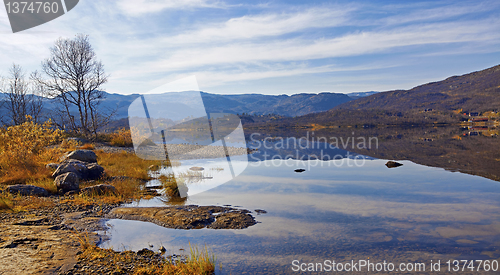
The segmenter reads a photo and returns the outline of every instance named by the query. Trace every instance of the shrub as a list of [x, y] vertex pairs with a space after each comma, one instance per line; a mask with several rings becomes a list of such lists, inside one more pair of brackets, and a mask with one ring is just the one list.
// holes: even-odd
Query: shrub
[[22, 124], [13, 126], [0, 130], [0, 174], [2, 183], [24, 183], [28, 179], [40, 179], [47, 178], [50, 172], [45, 169], [44, 165], [49, 162], [55, 159], [57, 155], [55, 152], [58, 149], [49, 149], [46, 147], [61, 141], [63, 135], [63, 131], [53, 129], [52, 124], [50, 120], [42, 124], [38, 124], [33, 122], [29, 116], [27, 121]]
[[123, 147], [132, 147], [133, 145], [131, 134], [131, 131], [128, 129], [122, 128], [109, 135], [111, 136], [110, 137], [110, 144], [114, 146]]

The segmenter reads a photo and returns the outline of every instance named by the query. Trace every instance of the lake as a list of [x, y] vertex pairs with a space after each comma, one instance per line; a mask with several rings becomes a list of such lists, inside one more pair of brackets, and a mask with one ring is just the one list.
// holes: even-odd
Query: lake
[[[468, 171], [458, 172], [462, 164], [457, 162], [455, 168], [416, 164], [422, 159], [397, 161], [403, 166], [389, 169], [385, 165], [388, 159], [393, 159], [386, 133], [376, 135], [384, 138], [378, 148], [370, 148], [369, 154], [361, 149], [334, 149], [328, 153], [338, 156], [330, 160], [284, 157], [265, 160], [261, 152], [253, 157], [242, 174], [226, 183], [204, 192], [190, 196], [184, 204], [209, 205], [226, 205], [251, 210], [258, 223], [246, 229], [236, 230], [217, 230], [211, 229], [181, 230], [164, 228], [147, 222], [117, 220], [108, 220], [110, 239], [100, 245], [120, 250], [130, 249], [135, 251], [152, 246], [156, 250], [163, 244], [170, 254], [186, 254], [191, 245], [212, 250], [223, 267], [217, 274], [275, 274], [292, 273], [309, 268], [326, 271], [330, 268], [350, 268], [354, 262], [359, 274], [371, 274], [383, 267], [403, 273], [401, 269], [414, 270], [425, 268], [426, 273], [439, 267], [442, 272], [459, 267], [462, 271], [462, 263], [453, 260], [473, 260], [476, 269], [484, 270], [477, 265], [489, 262], [491, 271], [497, 268], [500, 255], [500, 182], [475, 174], [488, 173], [471, 164]], [[414, 146], [415, 155], [422, 155], [421, 146], [438, 147], [447, 140], [455, 141], [456, 129], [436, 129], [438, 133], [447, 132], [434, 145], [418, 144], [414, 128], [407, 131], [399, 130], [398, 149], [406, 142]], [[161, 197], [132, 203], [129, 206], [166, 206]], [[488, 147], [499, 141], [496, 137], [478, 136], [472, 141], [458, 140], [464, 142], [480, 143]], [[224, 160], [187, 161], [187, 165], [196, 165], [218, 167]], [[202, 186], [217, 178], [218, 171], [212, 171], [209, 179], [199, 180], [189, 184]], [[449, 156], [454, 149], [456, 155], [461, 155], [453, 142], [442, 154]], [[486, 154], [481, 146], [477, 145], [478, 150], [462, 149], [473, 154]], [[297, 149], [299, 156], [312, 154], [309, 149]], [[478, 274], [465, 267], [461, 274]], [[265, 214], [255, 213], [256, 208], [266, 210]], [[249, 147], [255, 146], [256, 140], [248, 140]], [[292, 149], [288, 148], [280, 156], [286, 156]], [[276, 147], [266, 146], [276, 155]], [[306, 169], [301, 173], [294, 172], [299, 168]], [[276, 137], [266, 142], [277, 143]], [[427, 158], [441, 158], [435, 154]], [[490, 149], [497, 153], [499, 147]], [[391, 156], [384, 159], [381, 155]]]

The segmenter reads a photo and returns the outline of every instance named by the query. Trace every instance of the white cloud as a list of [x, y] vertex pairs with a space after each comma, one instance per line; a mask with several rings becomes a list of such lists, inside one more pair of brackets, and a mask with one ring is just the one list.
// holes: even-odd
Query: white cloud
[[340, 26], [344, 26], [349, 23], [349, 13], [353, 12], [356, 8], [350, 7], [337, 8], [311, 8], [304, 11], [285, 13], [275, 13], [232, 18], [223, 23], [219, 23], [193, 31], [184, 33], [173, 37], [169, 37], [163, 40], [172, 44], [181, 44], [204, 43], [208, 42], [217, 44], [233, 40], [244, 39], [250, 39], [271, 36], [278, 36], [299, 31], [303, 31], [312, 28], [322, 28]]
[[151, 13], [158, 13], [166, 9], [176, 9], [199, 8], [210, 8], [221, 7], [222, 5], [219, 1], [201, 0], [121, 0], [117, 2], [117, 7], [126, 14], [130, 16], [140, 16], [145, 15]]

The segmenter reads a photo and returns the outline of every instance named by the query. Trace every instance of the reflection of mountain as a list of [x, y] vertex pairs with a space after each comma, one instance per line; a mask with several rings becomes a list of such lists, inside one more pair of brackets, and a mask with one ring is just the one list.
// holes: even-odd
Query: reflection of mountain
[[[500, 181], [500, 138], [498, 138], [499, 131], [493, 128], [479, 132], [475, 131], [475, 135], [470, 135], [471, 130], [454, 126], [450, 127], [421, 127], [403, 128], [399, 127], [358, 129], [351, 128], [321, 129], [314, 131], [314, 138], [326, 137], [331, 141], [333, 137], [346, 139], [354, 137], [357, 141], [359, 137], [369, 138], [375, 136], [378, 140], [378, 148], [372, 143], [372, 149], [360, 149], [356, 141], [353, 149], [351, 142], [346, 143], [346, 150], [375, 158], [395, 160], [409, 160], [422, 165], [445, 168], [446, 169], [484, 177]], [[307, 130], [291, 130], [287, 131], [260, 132], [262, 137], [268, 136], [272, 137], [281, 136], [298, 138], [307, 136]], [[311, 131], [308, 136], [313, 136]], [[384, 166], [379, 169], [386, 169]]]

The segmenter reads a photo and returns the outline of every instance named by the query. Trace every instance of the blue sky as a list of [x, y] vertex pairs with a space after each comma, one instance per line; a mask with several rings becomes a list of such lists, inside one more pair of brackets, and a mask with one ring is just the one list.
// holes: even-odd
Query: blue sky
[[65, 15], [41, 26], [15, 34], [11, 32], [5, 9], [0, 9], [0, 74], [5, 75], [13, 62], [21, 65], [29, 72], [40, 68], [41, 61], [49, 56], [49, 48], [58, 37], [72, 37], [78, 33], [88, 34], [97, 54], [110, 76], [109, 81], [104, 87], [107, 92], [127, 94], [141, 93], [183, 77], [193, 75], [197, 77], [200, 89], [208, 92], [225, 94], [236, 93], [290, 94], [298, 93], [382, 91], [396, 89], [408, 89], [418, 85], [452, 76], [483, 69], [500, 64], [500, 1], [245, 1], [181, 0], [124, 0], [102, 1], [80, 0], [79, 4]]

